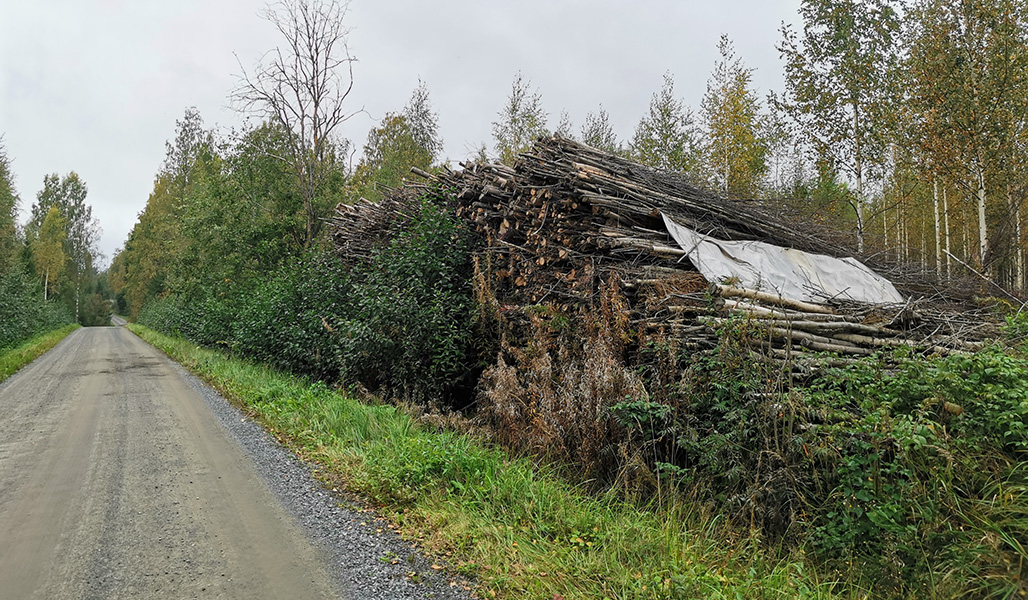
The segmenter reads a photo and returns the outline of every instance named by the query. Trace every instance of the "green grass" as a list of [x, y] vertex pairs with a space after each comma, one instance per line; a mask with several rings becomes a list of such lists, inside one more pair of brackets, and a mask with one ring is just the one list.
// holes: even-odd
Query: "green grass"
[[47, 333], [40, 334], [23, 342], [19, 345], [6, 350], [0, 349], [0, 382], [4, 381], [16, 372], [55, 346], [74, 330], [81, 327], [77, 324], [71, 324]]
[[428, 428], [391, 406], [362, 404], [319, 383], [311, 383], [134, 325], [128, 328], [216, 387], [222, 394], [252, 414], [302, 456], [319, 464], [323, 477], [365, 497], [407, 537], [414, 539], [451, 569], [476, 579], [480, 597], [522, 599], [833, 598], [836, 586], [803, 569], [802, 557], [775, 560], [751, 538], [734, 538], [722, 524], [681, 503], [640, 507], [613, 495], [591, 495], [531, 461], [511, 456], [465, 435]]

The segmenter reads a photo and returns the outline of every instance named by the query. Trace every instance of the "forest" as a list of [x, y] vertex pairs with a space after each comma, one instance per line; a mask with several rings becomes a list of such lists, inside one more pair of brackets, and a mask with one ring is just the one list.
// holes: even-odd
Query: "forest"
[[[1022, 0], [801, 0], [800, 27], [781, 26], [779, 46], [786, 86], [762, 97], [752, 86], [753, 71], [723, 35], [699, 107], [681, 101], [670, 69], [630, 137], [620, 140], [602, 103], [577, 126], [563, 110], [554, 120], [528, 73], [518, 73], [477, 156], [458, 165], [445, 156], [428, 83], [421, 83], [372, 129], [361, 147], [338, 133], [357, 108], [350, 105], [353, 57], [346, 51], [345, 3], [295, 0], [267, 12], [284, 45], [242, 74], [229, 100], [251, 123], [242, 130], [213, 130], [192, 107], [177, 121], [144, 211], [105, 273], [97, 273], [96, 228], [79, 175], [47, 176], [23, 227], [16, 222], [18, 197], [0, 146], [0, 348], [69, 322], [105, 324], [112, 310], [147, 327], [408, 411], [430, 424], [471, 433], [518, 456], [529, 456], [596, 494], [614, 491], [625, 501], [663, 507], [667, 493], [730, 525], [725, 539], [747, 538], [771, 555], [797, 561], [842, 597], [1014, 597], [1025, 593], [1022, 568], [1028, 536], [1028, 479], [1021, 459], [1028, 446], [1025, 198], [1028, 193], [1028, 4]], [[539, 199], [564, 184], [539, 175], [546, 149], [585, 146], [613, 169], [640, 165], [656, 184], [686, 187], [805, 234], [830, 240], [841, 256], [854, 256], [916, 285], [918, 300], [944, 302], [995, 326], [993, 338], [972, 346], [913, 348], [903, 343], [851, 360], [819, 355], [819, 376], [798, 376], [790, 351], [764, 344], [751, 319], [729, 317], [706, 329], [702, 344], [681, 338], [682, 322], [662, 323], [656, 335], [636, 318], [644, 302], [631, 294], [651, 276], [627, 276], [616, 268], [571, 271], [591, 293], [561, 296], [557, 285], [497, 287], [512, 250], [495, 251], [508, 227], [487, 232], [467, 216], [495, 210], [513, 187], [537, 175]], [[679, 597], [671, 576], [638, 597]], [[470, 205], [460, 187], [486, 186]], [[703, 287], [685, 292], [714, 303]], [[557, 231], [541, 245], [578, 232]], [[759, 348], [786, 360], [765, 361]]]

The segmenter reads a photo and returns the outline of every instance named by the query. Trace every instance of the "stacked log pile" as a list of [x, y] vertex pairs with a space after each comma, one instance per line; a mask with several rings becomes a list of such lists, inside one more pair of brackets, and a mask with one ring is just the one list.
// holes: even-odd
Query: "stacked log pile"
[[[701, 190], [682, 175], [655, 170], [563, 138], [542, 138], [512, 166], [488, 163], [462, 164], [463, 169], [434, 175], [418, 172], [429, 181], [394, 193], [388, 201], [339, 207], [333, 221], [337, 248], [343, 256], [364, 254], [378, 234], [392, 229], [417, 195], [429, 190], [450, 200], [456, 213], [484, 238], [483, 263], [495, 294], [505, 305], [547, 304], [563, 311], [589, 310], [602, 283], [617, 278], [631, 311], [631, 320], [642, 336], [655, 333], [674, 336], [686, 347], [702, 349], [715, 346], [721, 328], [745, 316], [748, 340], [762, 360], [785, 361], [799, 369], [866, 356], [886, 347], [906, 346], [923, 353], [972, 351], [997, 331], [991, 320], [975, 314], [936, 310], [924, 301], [891, 306], [797, 303], [771, 295], [704, 280], [668, 234], [661, 213], [686, 227], [721, 239], [755, 240], [817, 253], [844, 257], [852, 253], [831, 241], [831, 235], [786, 222], [754, 201], [727, 200]], [[823, 359], [826, 352], [839, 358]]]

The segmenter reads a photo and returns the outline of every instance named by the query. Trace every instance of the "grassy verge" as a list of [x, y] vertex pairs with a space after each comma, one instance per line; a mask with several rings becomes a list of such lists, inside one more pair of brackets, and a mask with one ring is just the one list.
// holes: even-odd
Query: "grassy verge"
[[709, 519], [681, 504], [641, 507], [607, 496], [592, 496], [526, 460], [513, 458], [466, 436], [427, 428], [391, 406], [366, 405], [319, 384], [314, 384], [169, 337], [135, 324], [130, 329], [217, 388], [223, 395], [260, 418], [267, 427], [349, 489], [366, 497], [405, 534], [438, 556], [448, 556], [451, 568], [477, 580], [482, 598], [566, 599], [775, 598], [832, 598], [834, 586], [803, 570], [802, 560], [775, 560], [763, 553], [751, 539], [728, 540], [716, 519]]
[[81, 327], [75, 323], [50, 332], [35, 336], [15, 347], [5, 350], [0, 350], [0, 382], [4, 381], [16, 372], [52, 348], [74, 330]]

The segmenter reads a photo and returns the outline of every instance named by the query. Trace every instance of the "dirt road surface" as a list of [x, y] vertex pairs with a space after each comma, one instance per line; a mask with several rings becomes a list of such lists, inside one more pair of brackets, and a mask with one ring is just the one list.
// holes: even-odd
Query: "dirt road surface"
[[[312, 539], [257, 473], [254, 462], [212, 414], [211, 408], [180, 368], [122, 327], [78, 329], [57, 347], [0, 386], [0, 596], [4, 599], [43, 598], [267, 598], [408, 597], [412, 594], [362, 593], [353, 575], [339, 572], [340, 558]], [[362, 567], [371, 572], [381, 564]]]

